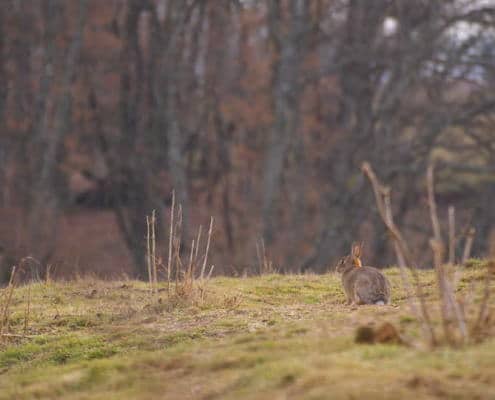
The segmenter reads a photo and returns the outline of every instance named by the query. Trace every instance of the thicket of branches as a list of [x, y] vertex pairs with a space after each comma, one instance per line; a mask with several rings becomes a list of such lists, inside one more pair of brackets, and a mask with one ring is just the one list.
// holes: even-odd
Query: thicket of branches
[[[114, 213], [123, 240], [133, 257], [136, 275], [145, 276], [145, 217], [154, 209], [159, 217], [168, 215], [172, 188], [182, 208], [183, 244], [192, 242], [189, 227], [206, 223], [212, 214], [216, 219], [215, 248], [210, 250], [217, 272], [242, 273], [245, 268], [256, 269], [256, 246], [262, 239], [268, 256], [280, 270], [323, 269], [346, 251], [352, 240], [362, 239], [372, 260], [382, 265], [394, 259], [359, 166], [368, 159], [382, 178], [394, 187], [394, 213], [418, 248], [426, 248], [431, 234], [422, 176], [433, 157], [438, 171], [437, 199], [440, 204], [457, 203], [458, 225], [476, 227], [475, 255], [487, 252], [495, 212], [489, 200], [494, 198], [495, 118], [495, 7], [484, 2], [437, 0], [268, 0], [264, 1], [216, 0], [2, 0], [0, 10], [0, 213], [18, 212], [20, 227], [1, 227], [2, 259], [30, 254], [44, 265], [57, 262], [54, 255], [63, 241], [56, 237], [61, 219], [77, 210], [86, 209], [88, 225], [95, 208]], [[157, 228], [166, 248], [167, 222], [159, 218]], [[418, 254], [420, 262], [432, 262]]]

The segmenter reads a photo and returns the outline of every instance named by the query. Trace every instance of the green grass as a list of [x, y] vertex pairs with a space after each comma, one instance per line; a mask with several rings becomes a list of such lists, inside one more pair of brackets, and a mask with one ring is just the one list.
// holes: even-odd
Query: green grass
[[[358, 345], [354, 343], [355, 329], [363, 325], [377, 325], [386, 321], [394, 323], [409, 340], [419, 343], [419, 326], [408, 310], [397, 269], [388, 269], [393, 289], [392, 306], [379, 306], [347, 307], [336, 275], [271, 275], [244, 279], [216, 278], [209, 283], [204, 300], [167, 299], [166, 290], [159, 293], [161, 300], [151, 301], [146, 284], [139, 282], [104, 282], [91, 280], [31, 285], [31, 310], [28, 330], [24, 338], [10, 338], [0, 349], [0, 399], [278, 399], [369, 399], [468, 398], [495, 399], [495, 338], [458, 349], [440, 347], [432, 351], [397, 345]], [[14, 291], [10, 332], [22, 335], [28, 290], [23, 286]], [[476, 282], [475, 300], [480, 298], [484, 263], [476, 259], [465, 272], [460, 292], [467, 291], [471, 281]], [[421, 272], [421, 280], [428, 292], [427, 300], [433, 314], [437, 315], [438, 301], [435, 296], [433, 271]]]

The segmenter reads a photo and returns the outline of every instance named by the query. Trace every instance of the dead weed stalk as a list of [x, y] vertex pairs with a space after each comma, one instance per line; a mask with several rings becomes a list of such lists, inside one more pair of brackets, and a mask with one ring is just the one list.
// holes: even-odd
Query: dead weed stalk
[[268, 274], [272, 274], [277, 272], [277, 270], [274, 266], [272, 261], [267, 256], [265, 245], [263, 238], [256, 242], [256, 249], [259, 267], [259, 274], [262, 275]]
[[12, 300], [13, 293], [15, 288], [15, 280], [17, 268], [16, 266], [13, 266], [10, 277], [8, 286], [5, 290], [4, 298], [0, 309], [1, 313], [0, 328], [0, 340], [3, 340], [4, 335], [8, 328], [10, 316], [10, 307]]
[[[379, 214], [391, 236], [401, 273], [401, 278], [407, 294], [408, 301], [411, 311], [420, 323], [424, 339], [428, 345], [432, 347], [445, 342], [449, 345], [454, 346], [466, 344], [478, 339], [488, 330], [491, 319], [489, 306], [491, 278], [495, 270], [495, 261], [489, 261], [487, 268], [483, 296], [476, 312], [477, 317], [469, 322], [466, 314], [467, 302], [463, 299], [457, 298], [455, 293], [459, 279], [459, 267], [455, 271], [453, 277], [449, 276], [449, 270], [454, 269], [455, 257], [455, 212], [453, 207], [449, 208], [448, 216], [449, 236], [448, 252], [443, 240], [438, 215], [434, 192], [434, 163], [429, 164], [426, 178], [430, 219], [432, 224], [433, 236], [430, 240], [436, 274], [437, 291], [440, 299], [441, 310], [440, 314], [443, 336], [438, 335], [430, 315], [430, 310], [425, 300], [424, 291], [417, 272], [417, 265], [400, 230], [395, 224], [393, 220], [390, 194], [391, 190], [379, 181], [369, 163], [364, 162], [361, 169], [372, 185]], [[469, 256], [474, 238], [474, 229], [469, 229], [466, 238], [462, 260], [464, 264]], [[444, 261], [446, 253], [448, 253], [448, 264]], [[413, 284], [409, 281], [409, 276], [413, 276]]]
[[210, 218], [209, 228], [206, 237], [206, 244], [203, 246], [202, 229], [200, 225], [196, 236], [192, 241], [187, 256], [183, 255], [182, 238], [182, 208], [180, 204], [176, 206], [175, 195], [173, 191], [172, 196], [172, 204], [170, 214], [167, 266], [163, 265], [156, 253], [156, 214], [154, 210], [151, 215], [146, 217], [147, 225], [146, 259], [150, 292], [153, 298], [158, 292], [158, 265], [162, 267], [167, 283], [166, 289], [169, 299], [173, 297], [177, 298], [203, 302], [206, 294], [206, 288], [214, 269], [214, 265], [208, 266], [208, 257], [213, 233], [214, 219]]

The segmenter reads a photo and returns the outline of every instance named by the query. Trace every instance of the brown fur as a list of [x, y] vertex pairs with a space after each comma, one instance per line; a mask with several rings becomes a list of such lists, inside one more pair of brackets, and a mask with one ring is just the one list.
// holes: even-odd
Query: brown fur
[[347, 256], [340, 261], [336, 269], [338, 273], [342, 273], [342, 283], [347, 300], [347, 304], [355, 304], [359, 305], [368, 304], [389, 304], [390, 300], [390, 285], [387, 279], [382, 272], [375, 268], [367, 266], [361, 267], [356, 266], [353, 256]]

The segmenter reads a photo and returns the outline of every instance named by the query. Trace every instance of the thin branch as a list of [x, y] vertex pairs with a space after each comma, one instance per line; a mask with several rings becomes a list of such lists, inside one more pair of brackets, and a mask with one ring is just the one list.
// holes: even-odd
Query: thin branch
[[468, 231], [466, 238], [463, 254], [462, 261], [462, 265], [465, 265], [466, 261], [470, 258], [472, 246], [474, 239], [476, 231], [475, 228], [470, 228]]
[[194, 262], [197, 263], [199, 250], [201, 238], [202, 230], [202, 225], [200, 225], [198, 229], [198, 234], [196, 240], [196, 247], [194, 257]]
[[[427, 174], [427, 183], [428, 201], [432, 226], [434, 234], [434, 237], [430, 239], [430, 245], [432, 249], [434, 258], [434, 262], [437, 278], [437, 283], [441, 301], [442, 324], [444, 331], [445, 337], [452, 345], [455, 341], [450, 328], [452, 312], [457, 320], [458, 328], [465, 342], [468, 338], [468, 334], [465, 321], [454, 293], [454, 287], [449, 280], [444, 265], [444, 243], [442, 238], [434, 191], [434, 163], [432, 162], [428, 165]], [[455, 235], [454, 228], [454, 224], [451, 220], [454, 215], [452, 207], [449, 211], [449, 246], [454, 246], [454, 239]], [[452, 248], [452, 255], [454, 250]]]
[[478, 333], [483, 328], [483, 324], [485, 323], [487, 314], [490, 296], [490, 285], [492, 277], [495, 273], [495, 261], [490, 260], [487, 265], [483, 295], [483, 297], [479, 309], [477, 319], [472, 329], [472, 333]]
[[31, 285], [32, 283], [30, 282], [27, 288], [27, 303], [25, 312], [24, 327], [24, 334], [26, 334], [28, 329], [29, 323], [30, 314], [31, 302]]
[[448, 209], [448, 214], [449, 236], [449, 264], [451, 265], [455, 265], [455, 250], [456, 246], [455, 227], [455, 207], [451, 205], [450, 205]]
[[155, 210], [152, 211], [151, 222], [151, 258], [152, 264], [151, 262], [153, 277], [153, 290], [155, 294], [158, 292], [157, 284], [158, 286], [157, 275], [156, 242], [155, 230], [156, 222], [156, 214]]
[[172, 204], [170, 214], [170, 221], [169, 244], [168, 261], [167, 266], [167, 291], [170, 296], [170, 285], [171, 272], [172, 258], [173, 248], [174, 226], [174, 216], [175, 210], [174, 212], [175, 204], [175, 191], [172, 191]]
[[[398, 251], [398, 259], [400, 260], [399, 265], [404, 286], [408, 292], [408, 303], [412, 312], [419, 320], [425, 337], [432, 346], [436, 344], [436, 339], [433, 327], [426, 305], [422, 288], [416, 268], [416, 264], [413, 260], [406, 243], [397, 227], [393, 221], [390, 203], [390, 190], [382, 185], [376, 176], [371, 166], [367, 161], [362, 164], [362, 172], [368, 177], [373, 189], [378, 210], [381, 218], [392, 237]], [[402, 263], [407, 263], [413, 276], [415, 284], [416, 296], [420, 305], [420, 312], [416, 307], [405, 267]], [[385, 202], [384, 197], [389, 199]]]
[[5, 302], [3, 306], [2, 315], [0, 323], [0, 336], [2, 336], [4, 330], [7, 326], [9, 321], [9, 310], [10, 306], [15, 285], [15, 277], [17, 269], [16, 266], [13, 266], [7, 290], [7, 293], [5, 297]]
[[[439, 222], [438, 217], [437, 208], [434, 193], [434, 163], [429, 163], [427, 171], [427, 183], [428, 201], [432, 226], [434, 235], [434, 239], [438, 242], [438, 245], [443, 247], [443, 243], [441, 235], [441, 231]], [[442, 262], [442, 260], [439, 261]]]
[[212, 233], [214, 218], [212, 217], [211, 216], [207, 240], [206, 248], [201, 271], [201, 280], [203, 280], [205, 271], [206, 269], [207, 261], [209, 250], [211, 237]]
[[149, 283], [150, 291], [152, 291], [153, 285], [152, 287], [152, 282], [151, 261], [151, 246], [150, 241], [151, 243], [150, 228], [150, 220], [149, 216], [146, 216], [147, 231], [146, 240], [146, 249], [147, 259], [146, 257], [147, 265], [147, 270]]

